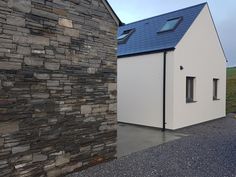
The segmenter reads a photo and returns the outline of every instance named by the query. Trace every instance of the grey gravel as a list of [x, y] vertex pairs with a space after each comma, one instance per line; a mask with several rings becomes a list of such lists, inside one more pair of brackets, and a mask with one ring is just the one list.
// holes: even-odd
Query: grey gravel
[[155, 147], [126, 156], [113, 161], [90, 168], [81, 172], [69, 175], [66, 177], [236, 177], [236, 119], [232, 118], [235, 117], [231, 115], [226, 118], [218, 119], [218, 120], [198, 125], [179, 130], [176, 132], [190, 134], [190, 136], [184, 137], [178, 140], [174, 141]]

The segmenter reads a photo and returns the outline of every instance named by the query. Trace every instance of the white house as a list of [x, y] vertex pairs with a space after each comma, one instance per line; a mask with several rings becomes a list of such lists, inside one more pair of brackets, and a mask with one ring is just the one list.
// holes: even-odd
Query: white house
[[198, 5], [173, 12], [125, 25], [120, 27], [118, 33], [118, 121], [121, 122], [173, 130], [223, 117], [225, 116], [226, 87], [226, 58], [218, 35], [207, 3]]

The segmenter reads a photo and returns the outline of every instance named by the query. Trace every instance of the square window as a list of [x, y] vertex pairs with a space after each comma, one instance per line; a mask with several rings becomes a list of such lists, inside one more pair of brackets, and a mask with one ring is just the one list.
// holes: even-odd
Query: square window
[[194, 102], [194, 89], [195, 77], [186, 77], [186, 102], [189, 103]]
[[180, 23], [183, 18], [182, 17], [178, 17], [178, 18], [171, 19], [166, 22], [164, 26], [163, 26], [159, 32], [159, 33], [162, 32], [170, 31], [175, 30]]

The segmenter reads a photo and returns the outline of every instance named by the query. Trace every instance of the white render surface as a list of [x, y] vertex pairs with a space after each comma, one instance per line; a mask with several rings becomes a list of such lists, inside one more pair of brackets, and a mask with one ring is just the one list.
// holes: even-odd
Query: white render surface
[[163, 76], [163, 54], [153, 54], [147, 55], [139, 56], [124, 58], [118, 60], [118, 121], [128, 123], [143, 125], [147, 126], [160, 127], [162, 123], [162, 116], [163, 118], [162, 110], [162, 106], [163, 98], [162, 100]]
[[[211, 17], [207, 4], [179, 43], [174, 51], [167, 53], [166, 90], [166, 129], [177, 129], [215, 119], [224, 117], [226, 108], [225, 104], [226, 98], [226, 60]], [[142, 55], [118, 59], [118, 121], [128, 123], [154, 127], [162, 128], [163, 122], [163, 52], [154, 54]], [[191, 76], [196, 77], [195, 86], [195, 103], [186, 103], [186, 76]], [[219, 79], [218, 94], [219, 100], [213, 101], [213, 78]], [[181, 65], [184, 69], [180, 70]]]
[[128, 123], [143, 125], [147, 126], [160, 127], [162, 123], [162, 116], [163, 118], [162, 109], [162, 105], [163, 101], [162, 97], [163, 79], [163, 54], [153, 54], [151, 55], [146, 55], [133, 57], [123, 58], [118, 60], [118, 121]]
[[[208, 6], [207, 4], [204, 8], [183, 38], [177, 46], [174, 55], [175, 66], [174, 77], [174, 112], [173, 116], [174, 122], [174, 129], [176, 129], [224, 117], [226, 108], [225, 104], [226, 100], [226, 60], [212, 20]], [[196, 103], [186, 103], [186, 76], [192, 76], [196, 77], [195, 82], [195, 99]], [[218, 95], [220, 100], [214, 101], [213, 98], [213, 78], [219, 78]], [[184, 70], [180, 71], [180, 66], [184, 66]]]

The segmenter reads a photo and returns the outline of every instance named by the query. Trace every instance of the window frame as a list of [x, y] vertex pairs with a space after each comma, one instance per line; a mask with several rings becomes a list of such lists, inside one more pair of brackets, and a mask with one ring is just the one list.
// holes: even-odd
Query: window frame
[[186, 79], [186, 103], [193, 103], [197, 102], [195, 100], [195, 87], [196, 77], [191, 76], [187, 76]]
[[[183, 18], [182, 15], [181, 17], [171, 18], [173, 19], [168, 19], [166, 22], [158, 32], [158, 33], [162, 33], [166, 32], [175, 31], [181, 22], [182, 22]], [[175, 20], [176, 20], [179, 19], [173, 28], [164, 30], [163, 29], [167, 24], [169, 22]]]
[[[117, 37], [118, 43], [119, 44], [125, 44], [130, 36], [135, 32], [135, 28], [131, 28], [133, 29], [128, 29], [123, 31], [122, 34]], [[123, 37], [121, 39], [121, 36], [125, 36]]]
[[219, 100], [219, 96], [218, 98], [219, 94], [218, 95], [219, 87], [219, 79], [217, 78], [213, 78], [213, 100], [215, 101]]

